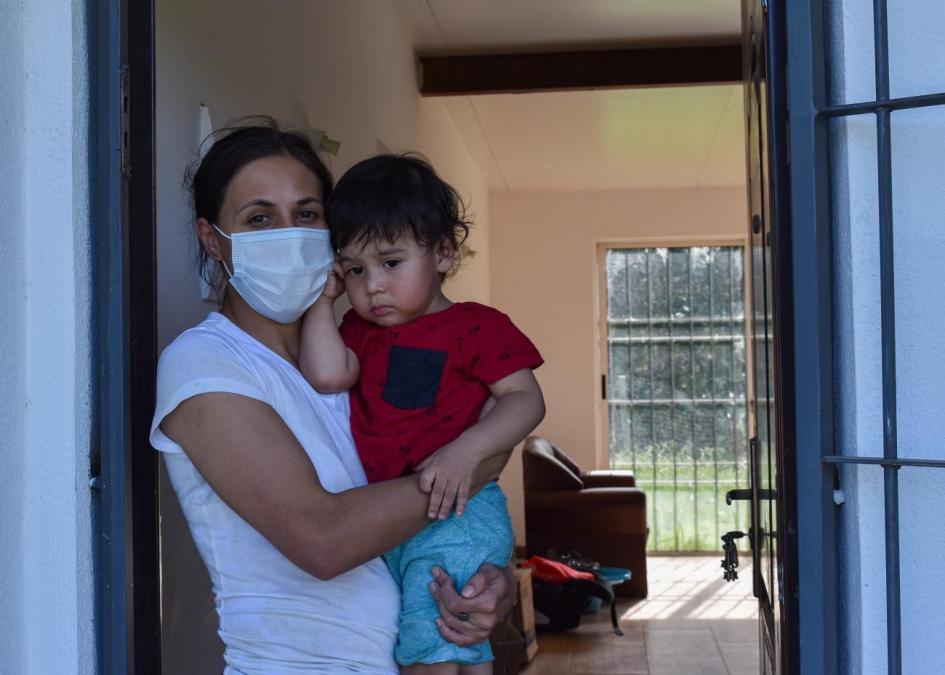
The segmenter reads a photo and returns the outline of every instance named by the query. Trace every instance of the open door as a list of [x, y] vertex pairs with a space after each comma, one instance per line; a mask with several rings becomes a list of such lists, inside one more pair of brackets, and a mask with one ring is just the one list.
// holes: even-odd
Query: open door
[[751, 500], [752, 525], [748, 535], [753, 557], [753, 589], [759, 603], [760, 673], [793, 673], [796, 667], [794, 561], [796, 554], [789, 535], [793, 521], [793, 474], [784, 457], [790, 453], [791, 439], [784, 434], [791, 416], [791, 372], [783, 358], [792, 351], [790, 301], [782, 289], [790, 289], [790, 246], [785, 187], [788, 171], [783, 134], [786, 111], [782, 98], [783, 46], [778, 42], [779, 17], [775, 14], [779, 4], [765, 0], [743, 0], [743, 61], [749, 214], [750, 344], [747, 353], [754, 379], [754, 396], [751, 402], [749, 456], [752, 488], [732, 496]]

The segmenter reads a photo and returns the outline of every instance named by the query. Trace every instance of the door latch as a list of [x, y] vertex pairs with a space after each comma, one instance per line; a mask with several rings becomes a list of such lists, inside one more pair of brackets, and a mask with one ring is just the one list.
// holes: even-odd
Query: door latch
[[735, 541], [746, 536], [746, 533], [739, 531], [731, 531], [722, 536], [724, 557], [721, 562], [721, 566], [723, 570], [723, 577], [725, 581], [733, 581], [738, 579], [737, 569], [739, 565], [738, 554]]

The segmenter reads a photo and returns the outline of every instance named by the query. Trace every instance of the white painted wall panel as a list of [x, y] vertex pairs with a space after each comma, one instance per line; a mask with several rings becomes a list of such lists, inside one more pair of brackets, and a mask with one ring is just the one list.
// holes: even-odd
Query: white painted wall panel
[[89, 464], [91, 420], [90, 365], [90, 295], [88, 141], [88, 96], [85, 4], [37, 0], [27, 3], [6, 3], [0, 23], [0, 150], [0, 201], [4, 206], [4, 223], [0, 231], [0, 295], [4, 320], [0, 326], [3, 390], [0, 419], [3, 447], [0, 475], [0, 658], [4, 672], [32, 674], [93, 672], [95, 667], [91, 511]]
[[[944, 328], [945, 285], [941, 280], [939, 259], [944, 243], [945, 186], [941, 179], [945, 166], [945, 109], [893, 112], [892, 125], [899, 454], [904, 457], [945, 458], [942, 444], [945, 365], [940, 336]], [[879, 455], [883, 453], [878, 208], [875, 125], [871, 114], [835, 124], [832, 136], [835, 257], [838, 443], [844, 454]], [[903, 655], [903, 673], [938, 673], [945, 654], [940, 628], [945, 618], [945, 528], [945, 508], [939, 498], [945, 476], [938, 470], [906, 469], [900, 472], [900, 527]], [[882, 471], [875, 467], [845, 470], [842, 481], [848, 499], [842, 510], [843, 664], [847, 673], [884, 673], [886, 668], [886, 622]], [[889, 3], [891, 92], [894, 97], [945, 91], [945, 56], [940, 47], [945, 34], [945, 5], [930, 0]], [[834, 85], [833, 100], [852, 101], [873, 98], [873, 25], [870, 3], [848, 1], [835, 3], [830, 13], [832, 41], [828, 59]]]

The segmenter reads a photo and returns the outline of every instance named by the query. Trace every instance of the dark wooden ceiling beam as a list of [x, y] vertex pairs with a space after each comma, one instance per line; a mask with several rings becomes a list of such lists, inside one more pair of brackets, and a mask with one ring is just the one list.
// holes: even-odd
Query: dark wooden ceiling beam
[[441, 96], [599, 89], [696, 85], [739, 82], [742, 78], [741, 45], [632, 49], [521, 54], [420, 57], [422, 75], [420, 94], [427, 96]]

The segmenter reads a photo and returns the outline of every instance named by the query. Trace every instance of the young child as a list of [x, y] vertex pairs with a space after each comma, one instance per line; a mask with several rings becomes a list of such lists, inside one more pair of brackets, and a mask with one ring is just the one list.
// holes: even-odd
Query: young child
[[[395, 656], [404, 673], [492, 673], [489, 642], [464, 649], [442, 639], [436, 627], [437, 607], [428, 589], [432, 565], [442, 566], [461, 586], [486, 561], [502, 568], [510, 562], [513, 538], [505, 497], [494, 482], [469, 499], [472, 472], [483, 459], [506, 451], [526, 437], [544, 416], [544, 401], [532, 371], [543, 362], [533, 344], [500, 311], [475, 303], [452, 303], [442, 292], [443, 279], [456, 268], [468, 228], [457, 193], [424, 160], [412, 155], [382, 155], [357, 163], [339, 181], [327, 205], [326, 217], [339, 261], [335, 276], [305, 318], [300, 356], [301, 371], [318, 391], [327, 392], [351, 389], [351, 428], [368, 480], [374, 483], [419, 471], [421, 488], [431, 494], [428, 516], [435, 521], [408, 542], [384, 556], [402, 591], [401, 619]], [[352, 307], [336, 329], [332, 303], [345, 290]], [[495, 405], [479, 420], [490, 395]]]

